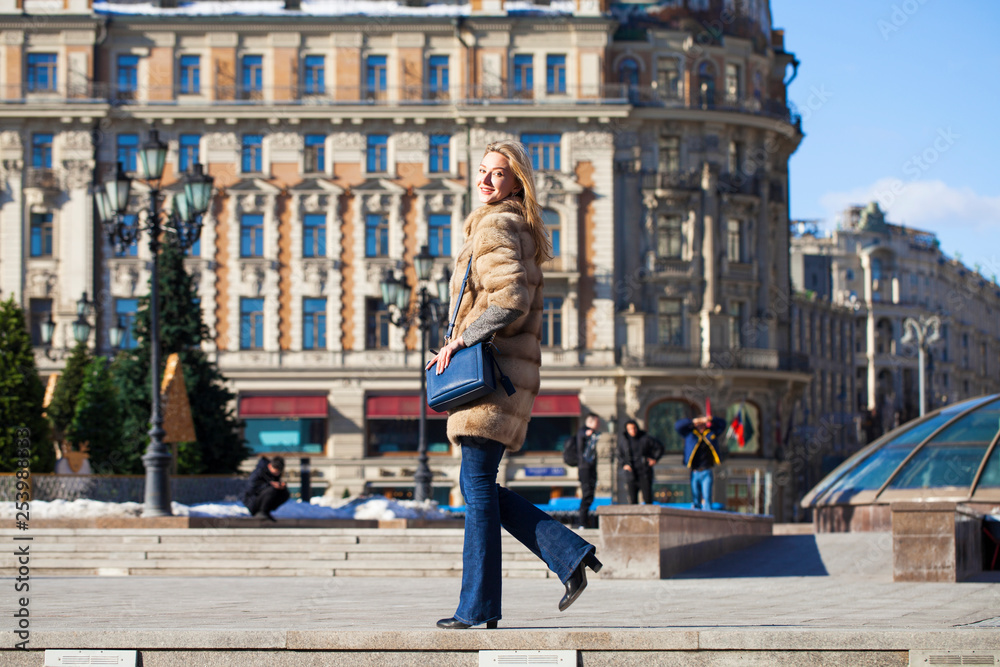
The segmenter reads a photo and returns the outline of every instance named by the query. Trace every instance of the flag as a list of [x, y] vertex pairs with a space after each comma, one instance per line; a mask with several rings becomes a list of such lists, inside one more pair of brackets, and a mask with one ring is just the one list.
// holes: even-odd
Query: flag
[[744, 402], [741, 406], [729, 427], [729, 434], [737, 439], [740, 448], [745, 447], [746, 443], [753, 438], [754, 430], [750, 419], [746, 411]]
[[710, 401], [710, 399], [706, 397], [706, 416], [710, 421], [712, 417], [712, 415]]

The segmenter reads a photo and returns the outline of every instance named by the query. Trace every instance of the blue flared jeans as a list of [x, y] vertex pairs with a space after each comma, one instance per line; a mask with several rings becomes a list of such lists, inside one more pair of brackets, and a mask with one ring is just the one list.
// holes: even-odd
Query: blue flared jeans
[[496, 482], [499, 463], [505, 451], [504, 444], [485, 438], [464, 436], [460, 438], [462, 449], [460, 488], [466, 503], [462, 583], [459, 605], [454, 617], [463, 623], [477, 625], [501, 618], [501, 526], [543, 561], [565, 583], [582, 561], [595, 547], [568, 528], [520, 496]]
[[692, 470], [691, 475], [692, 502], [694, 509], [712, 509], [712, 501], [714, 476], [712, 468], [705, 470]]

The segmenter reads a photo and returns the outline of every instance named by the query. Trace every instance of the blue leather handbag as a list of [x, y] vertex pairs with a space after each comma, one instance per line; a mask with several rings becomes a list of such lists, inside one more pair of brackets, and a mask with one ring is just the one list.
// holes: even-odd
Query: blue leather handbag
[[[439, 412], [449, 411], [496, 391], [498, 377], [508, 396], [514, 394], [515, 390], [511, 382], [503, 373], [494, 355], [498, 353], [493, 343], [494, 334], [489, 340], [461, 349], [454, 353], [444, 373], [437, 374], [435, 365], [425, 371], [426, 377], [427, 400], [429, 407]], [[472, 263], [471, 256], [445, 339], [450, 340], [467, 282]]]

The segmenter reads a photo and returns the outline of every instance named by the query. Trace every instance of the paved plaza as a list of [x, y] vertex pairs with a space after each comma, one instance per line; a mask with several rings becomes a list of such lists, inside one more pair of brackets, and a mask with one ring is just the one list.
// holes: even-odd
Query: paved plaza
[[[557, 580], [504, 579], [504, 616], [499, 631], [447, 631], [435, 629], [433, 622], [454, 612], [460, 584], [459, 578], [277, 577], [41, 577], [31, 582], [32, 647], [174, 649], [142, 663], [148, 665], [184, 664], [176, 650], [199, 651], [220, 661], [188, 664], [352, 664], [306, 661], [302, 652], [294, 662], [275, 661], [276, 651], [352, 652], [357, 659], [387, 651], [400, 658], [382, 664], [477, 664], [470, 654], [482, 649], [590, 649], [605, 657], [621, 651], [646, 651], [651, 664], [662, 664], [652, 657], [718, 650], [728, 655], [807, 651], [799, 656], [829, 654], [831, 662], [806, 661], [800, 664], [837, 664], [837, 651], [880, 656], [886, 660], [851, 664], [906, 664], [906, 652], [915, 649], [1000, 651], [1000, 587], [993, 572], [976, 581], [954, 584], [893, 583], [891, 575], [891, 538], [888, 534], [783, 535], [706, 564], [673, 579], [652, 581], [594, 579], [574, 607], [562, 614], [556, 608], [563, 589]], [[34, 662], [14, 661], [9, 651], [0, 656], [0, 665], [42, 665], [40, 653]], [[583, 664], [606, 664], [596, 659]]]

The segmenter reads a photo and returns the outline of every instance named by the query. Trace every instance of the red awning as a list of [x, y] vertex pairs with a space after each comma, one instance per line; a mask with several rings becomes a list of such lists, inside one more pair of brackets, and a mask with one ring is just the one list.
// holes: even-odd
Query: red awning
[[[366, 397], [366, 418], [418, 418], [420, 407], [418, 395], [383, 395]], [[578, 394], [544, 394], [536, 397], [532, 411], [532, 415], [536, 417], [578, 417], [581, 413], [581, 409]], [[446, 418], [448, 413], [438, 412], [428, 407], [428, 418]]]
[[267, 396], [255, 395], [241, 397], [239, 403], [239, 416], [244, 417], [319, 417], [326, 418], [328, 414], [328, 400], [326, 395], [312, 396]]
[[[369, 396], [366, 400], [366, 418], [419, 418], [420, 412], [419, 395], [382, 395], [380, 396]], [[447, 418], [447, 413], [437, 412], [428, 406], [427, 412], [428, 418]]]
[[532, 417], [578, 417], [581, 413], [581, 408], [579, 398], [577, 394], [541, 394], [536, 397], [532, 411]]

